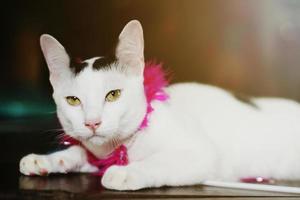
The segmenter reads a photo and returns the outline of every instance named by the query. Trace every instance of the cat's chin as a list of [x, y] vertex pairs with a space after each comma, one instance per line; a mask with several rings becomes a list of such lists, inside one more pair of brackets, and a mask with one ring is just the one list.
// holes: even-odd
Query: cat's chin
[[101, 145], [105, 143], [106, 141], [106, 139], [102, 136], [96, 136], [98, 135], [91, 137], [86, 140], [86, 141], [95, 145]]

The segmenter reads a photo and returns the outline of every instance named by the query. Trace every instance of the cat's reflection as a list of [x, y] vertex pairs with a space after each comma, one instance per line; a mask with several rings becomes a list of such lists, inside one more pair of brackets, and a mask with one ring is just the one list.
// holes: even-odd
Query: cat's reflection
[[76, 193], [97, 190], [97, 191], [102, 190], [101, 181], [100, 183], [100, 178], [96, 176], [85, 174], [70, 174], [66, 175], [51, 175], [46, 177], [34, 176], [21, 176], [19, 179], [19, 189], [28, 190], [61, 190], [70, 192], [74, 192]]

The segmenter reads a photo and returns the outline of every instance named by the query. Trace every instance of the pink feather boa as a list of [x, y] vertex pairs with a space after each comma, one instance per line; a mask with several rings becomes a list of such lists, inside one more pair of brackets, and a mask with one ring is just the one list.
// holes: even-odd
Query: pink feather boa
[[[139, 130], [146, 128], [148, 126], [150, 113], [154, 110], [151, 104], [151, 102], [155, 100], [160, 101], [165, 101], [168, 99], [168, 95], [164, 91], [164, 87], [168, 86], [168, 81], [166, 78], [166, 73], [162, 68], [162, 64], [156, 64], [152, 62], [148, 62], [145, 66], [144, 71], [144, 88], [147, 104], [147, 110], [144, 119], [140, 125]], [[95, 175], [102, 176], [108, 167], [115, 165], [126, 165], [129, 163], [127, 151], [126, 146], [122, 145], [116, 149], [109, 155], [104, 159], [99, 159], [89, 151], [85, 148], [88, 156], [88, 160], [91, 165], [97, 166], [99, 170]], [[66, 135], [62, 139], [61, 143], [67, 146], [76, 145], [82, 145], [79, 141]]]

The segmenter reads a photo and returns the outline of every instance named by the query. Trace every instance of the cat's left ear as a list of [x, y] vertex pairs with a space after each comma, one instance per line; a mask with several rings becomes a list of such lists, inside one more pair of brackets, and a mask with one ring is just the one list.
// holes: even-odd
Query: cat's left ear
[[128, 68], [130, 74], [138, 75], [142, 75], [143, 74], [144, 64], [144, 47], [143, 30], [141, 25], [139, 21], [135, 20], [132, 20], [125, 26], [119, 36], [119, 42], [116, 51], [116, 56], [118, 60], [121, 64], [125, 64]]

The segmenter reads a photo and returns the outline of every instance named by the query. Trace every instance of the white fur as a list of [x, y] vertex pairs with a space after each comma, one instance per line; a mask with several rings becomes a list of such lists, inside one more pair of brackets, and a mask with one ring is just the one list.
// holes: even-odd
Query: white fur
[[[257, 176], [270, 177], [278, 179], [300, 179], [300, 174], [300, 123], [300, 105], [294, 101], [276, 98], [256, 98], [252, 100], [257, 106], [257, 108], [239, 101], [228, 92], [219, 88], [203, 84], [191, 83], [174, 84], [165, 89], [170, 98], [165, 102], [156, 101], [152, 103], [154, 110], [150, 116], [149, 126], [141, 131], [137, 131], [145, 113], [146, 105], [143, 89], [143, 77], [135, 71], [143, 66], [131, 66], [126, 63], [122, 63], [130, 69], [128, 74], [114, 66], [109, 70], [102, 70], [96, 71], [90, 68], [95, 59], [87, 60], [89, 66], [77, 76], [65, 79], [55, 86], [53, 96], [57, 105], [58, 116], [66, 132], [75, 138], [88, 140], [99, 146], [116, 135], [124, 139], [134, 133], [134, 137], [127, 144], [130, 162], [128, 166], [112, 166], [107, 170], [102, 179], [102, 183], [106, 188], [120, 190], [134, 190], [149, 187], [159, 187], [165, 185], [175, 186], [196, 184], [202, 181], [214, 179], [223, 180], [237, 180], [242, 177]], [[71, 149], [45, 156], [29, 155], [22, 159], [20, 163], [20, 171], [27, 175], [32, 172], [39, 174], [39, 169], [34, 160], [53, 163], [42, 166], [50, 172], [79, 171], [89, 172], [94, 170], [87, 162], [81, 147], [71, 147], [77, 150]], [[92, 137], [91, 131], [84, 126], [84, 120], [97, 117], [103, 121], [97, 132], [98, 137]], [[74, 169], [71, 163], [67, 169], [58, 169], [59, 165], [53, 164], [58, 159], [64, 159], [64, 155], [73, 158], [79, 168]], [[107, 92], [116, 88], [123, 89], [120, 99], [115, 102], [104, 102], [104, 98]], [[73, 107], [66, 103], [65, 96], [73, 96], [79, 97], [83, 106]], [[135, 29], [137, 35], [141, 35], [140, 24], [136, 21], [130, 25], [130, 29]], [[49, 66], [50, 72], [54, 69]], [[117, 50], [120, 56], [122, 52]], [[136, 41], [144, 41], [140, 39]]]

